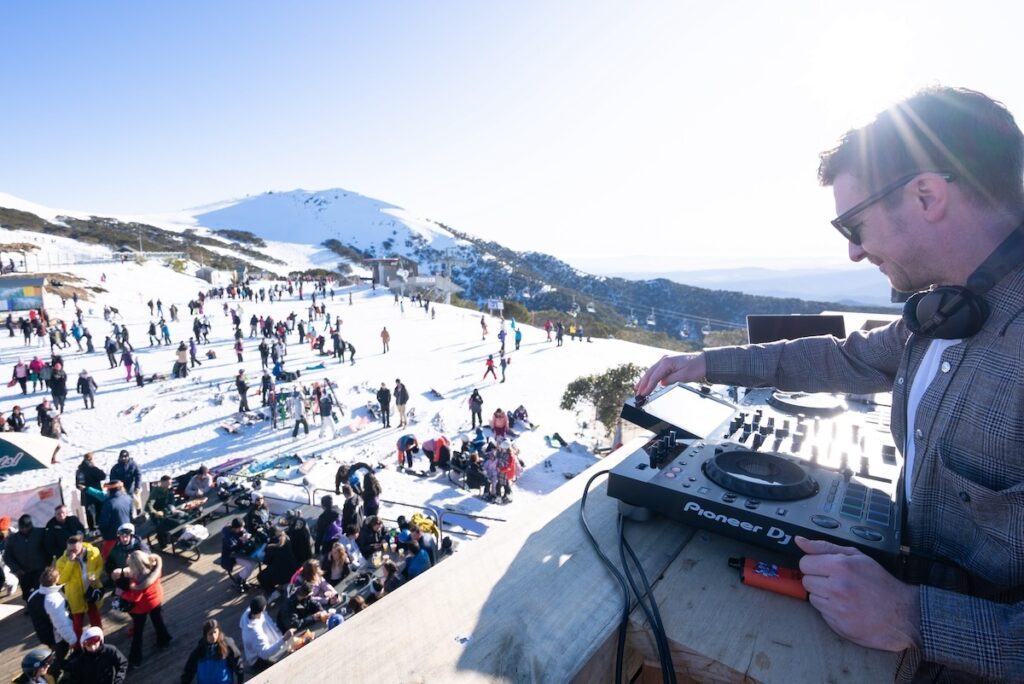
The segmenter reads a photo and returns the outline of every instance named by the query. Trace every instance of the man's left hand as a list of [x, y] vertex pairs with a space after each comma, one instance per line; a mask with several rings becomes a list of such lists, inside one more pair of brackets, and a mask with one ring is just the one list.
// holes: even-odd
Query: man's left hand
[[809, 600], [830, 627], [841, 636], [862, 646], [887, 651], [899, 651], [916, 646], [920, 641], [919, 618], [920, 608], [917, 588], [900, 582], [875, 561], [858, 550], [819, 540], [810, 540], [797, 536], [795, 542], [806, 554], [799, 562], [804, 588], [810, 593]]

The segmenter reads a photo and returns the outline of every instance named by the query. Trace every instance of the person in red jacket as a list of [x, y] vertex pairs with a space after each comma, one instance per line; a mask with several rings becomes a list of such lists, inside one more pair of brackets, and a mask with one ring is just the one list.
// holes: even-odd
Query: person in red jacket
[[482, 379], [485, 379], [489, 373], [497, 381], [497, 377], [495, 369], [495, 363], [493, 359], [493, 355], [489, 355], [486, 361], [486, 369]]
[[128, 567], [113, 570], [112, 576], [121, 599], [134, 603], [128, 611], [133, 620], [133, 630], [129, 661], [130, 666], [135, 667], [141, 665], [143, 632], [147, 616], [151, 619], [156, 631], [158, 648], [164, 649], [169, 645], [172, 639], [165, 625], [162, 614], [163, 593], [161, 580], [162, 574], [162, 561], [159, 555], [146, 553], [141, 551], [133, 551], [128, 558]]

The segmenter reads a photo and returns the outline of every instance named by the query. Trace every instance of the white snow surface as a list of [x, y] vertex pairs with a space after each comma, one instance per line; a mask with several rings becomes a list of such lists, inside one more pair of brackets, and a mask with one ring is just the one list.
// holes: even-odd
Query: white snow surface
[[[194, 210], [195, 224], [211, 229], [245, 229], [264, 239], [282, 242], [299, 242], [318, 245], [329, 238], [363, 249], [375, 247], [381, 255], [393, 252], [407, 255], [413, 247], [405, 242], [411, 238], [424, 241], [435, 249], [442, 250], [456, 246], [457, 240], [432, 222], [416, 217], [402, 208], [339, 188], [311, 193], [301, 189], [288, 192], [272, 192]], [[390, 248], [380, 245], [389, 238], [393, 243]]]
[[[97, 464], [108, 472], [121, 448], [128, 449], [149, 480], [242, 456], [265, 458], [294, 453], [318, 462], [306, 476], [310, 485], [333, 490], [336, 466], [343, 462], [385, 463], [388, 467], [378, 473], [385, 499], [409, 504], [447, 506], [510, 520], [566, 481], [564, 473], [578, 473], [597, 459], [591, 452], [604, 430], [594, 430], [592, 408], [573, 413], [559, 408], [560, 397], [569, 381], [628, 361], [648, 366], [665, 352], [624, 341], [596, 339], [591, 343], [566, 341], [562, 349], [547, 341], [543, 329], [523, 325], [522, 349], [515, 351], [510, 335], [507, 383], [481, 379], [487, 355], [498, 353], [500, 320], [488, 317], [489, 336], [481, 340], [480, 313], [435, 303], [436, 320], [406, 299], [400, 306], [389, 291], [362, 286], [336, 290], [326, 310], [342, 320], [342, 337], [356, 346], [356, 364], [328, 360], [324, 370], [305, 370], [323, 359], [291, 334], [286, 369], [301, 369], [304, 383], [330, 378], [344, 411], [335, 440], [320, 439], [314, 425], [309, 436], [292, 440], [290, 426], [273, 429], [268, 420], [243, 428], [239, 435], [228, 435], [217, 426], [236, 416], [237, 400], [233, 379], [240, 367], [245, 369], [251, 388], [250, 406], [258, 412], [260, 365], [256, 339], [245, 338], [244, 363], [236, 362], [229, 318], [223, 313], [223, 301], [240, 310], [246, 336], [249, 316], [268, 314], [281, 321], [293, 310], [301, 319], [307, 316], [309, 289], [303, 302], [296, 297], [272, 304], [228, 299], [208, 300], [205, 312], [212, 322], [211, 345], [199, 348], [203, 364], [184, 379], [165, 379], [140, 388], [126, 380], [123, 368], [110, 369], [101, 345], [111, 326], [101, 318], [104, 303], [120, 310], [146, 375], [171, 372], [177, 343], [192, 336], [187, 302], [210, 285], [153, 261], [145, 263], [70, 265], [58, 269], [85, 280], [77, 285], [106, 289], [81, 305], [98, 352], [79, 353], [74, 344], [63, 352], [70, 391], [63, 420], [67, 433], [57, 465], [12, 477], [0, 484], [0, 491], [17, 491], [62, 479], [68, 499], [81, 453], [94, 451]], [[482, 391], [485, 419], [499, 406], [509, 411], [523, 403], [538, 429], [523, 431], [515, 442], [526, 465], [509, 505], [490, 504], [452, 485], [444, 475], [422, 478], [396, 472], [395, 445], [399, 436], [413, 432], [421, 442], [443, 433], [453, 441], [471, 435], [467, 399], [474, 387]], [[391, 389], [400, 377], [409, 390], [416, 421], [407, 429], [381, 428], [378, 422], [353, 433], [348, 426], [361, 416], [383, 381]], [[146, 301], [162, 299], [165, 315], [171, 303], [178, 305], [180, 322], [170, 324], [174, 345], [149, 347], [146, 332], [151, 316]], [[23, 347], [21, 337], [0, 334], [0, 362], [10, 369], [18, 359], [48, 358], [48, 347]], [[5, 230], [4, 239], [39, 238], [49, 258], [60, 261], [62, 251], [78, 253], [94, 249], [71, 240]], [[35, 407], [47, 393], [21, 395], [17, 386], [3, 390], [0, 406], [6, 416], [16, 403], [25, 411], [34, 431]], [[87, 411], [73, 388], [81, 369], [88, 369], [99, 385], [95, 409]], [[271, 245], [268, 251], [279, 258], [304, 262], [316, 256], [316, 249]], [[64, 309], [57, 294], [47, 293], [46, 306], [53, 318], [74, 318], [71, 300]], [[558, 431], [571, 445], [567, 448], [550, 447], [544, 437]], [[391, 335], [391, 351], [383, 355], [379, 333], [386, 326]], [[216, 350], [216, 360], [202, 358], [207, 347]], [[429, 390], [436, 389], [444, 399], [431, 398]]]

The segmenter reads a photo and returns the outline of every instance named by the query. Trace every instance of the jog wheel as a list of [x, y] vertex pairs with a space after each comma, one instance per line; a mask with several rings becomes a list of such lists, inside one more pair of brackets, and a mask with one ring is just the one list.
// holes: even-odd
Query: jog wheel
[[734, 493], [759, 499], [781, 501], [791, 501], [809, 498], [817, 493], [819, 489], [817, 482], [799, 465], [776, 454], [751, 451], [741, 448], [735, 448], [718, 453], [703, 464], [704, 474], [713, 482]]
[[793, 414], [802, 414], [813, 417], [831, 417], [844, 412], [847, 408], [845, 401], [840, 397], [833, 394], [774, 391], [768, 399], [768, 404], [786, 413]]

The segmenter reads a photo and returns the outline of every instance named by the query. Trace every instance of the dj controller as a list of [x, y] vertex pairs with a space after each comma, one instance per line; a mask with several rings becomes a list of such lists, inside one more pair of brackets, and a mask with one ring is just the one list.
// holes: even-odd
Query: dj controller
[[621, 417], [656, 435], [612, 470], [609, 476], [608, 495], [619, 499], [623, 512], [636, 518], [652, 511], [691, 525], [785, 553], [800, 554], [792, 539], [797, 535], [858, 548], [889, 568], [896, 568], [900, 554], [901, 498], [897, 496], [902, 463], [888, 430], [889, 406], [824, 394], [787, 393], [768, 388], [750, 390], [734, 403], [714, 396], [707, 389], [673, 384], [646, 397], [626, 401]]

